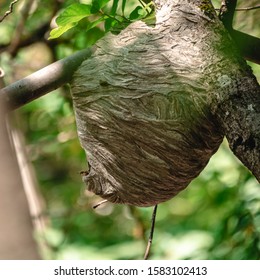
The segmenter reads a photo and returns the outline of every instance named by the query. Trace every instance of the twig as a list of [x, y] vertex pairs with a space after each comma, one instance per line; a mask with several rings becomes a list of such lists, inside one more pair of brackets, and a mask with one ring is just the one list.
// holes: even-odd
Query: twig
[[0, 22], [2, 22], [7, 16], [13, 12], [13, 9], [14, 5], [20, 0], [15, 0], [11, 2], [9, 6], [9, 11], [8, 9], [2, 17], [1, 16]]
[[150, 233], [147, 246], [146, 249], [144, 257], [144, 260], [147, 260], [149, 256], [150, 250], [152, 244], [153, 236], [155, 225], [155, 221], [156, 217], [157, 207], [159, 205], [155, 205], [154, 208], [152, 217], [152, 221]]
[[106, 200], [103, 200], [99, 202], [99, 203], [93, 206], [93, 209], [95, 209], [101, 205], [107, 202], [108, 202], [107, 198]]
[[229, 31], [231, 36], [237, 45], [238, 48], [241, 54], [245, 59], [257, 64], [260, 64], [260, 51], [259, 53], [260, 45], [260, 38], [255, 37], [245, 33], [244, 33], [233, 29]]
[[18, 23], [9, 47], [8, 50], [10, 54], [14, 57], [16, 55], [18, 48], [19, 44], [21, 40], [25, 25], [25, 23], [28, 17], [32, 6], [35, 0], [27, 0], [24, 4], [24, 5], [21, 11], [21, 16]]
[[251, 10], [260, 9], [260, 5], [256, 5], [258, 6], [250, 7], [240, 8], [234, 9], [237, 11], [247, 11]]
[[[222, 0], [221, 6], [219, 12], [219, 18], [223, 23], [226, 28], [236, 43], [238, 48], [239, 48], [241, 55], [247, 60], [249, 60], [255, 63], [260, 64], [260, 52], [259, 54], [260, 39], [244, 33], [234, 30], [232, 25], [233, 23], [233, 19], [236, 8], [237, 0]], [[248, 8], [252, 9], [252, 6]], [[260, 6], [256, 6], [256, 7], [260, 7]]]
[[145, 6], [142, 1], [143, 0], [138, 0], [138, 1], [141, 5], [144, 9], [145, 7]]
[[[248, 11], [253, 10], [260, 9], [260, 5], [256, 5], [258, 6], [248, 7], [240, 8], [236, 8], [235, 11]], [[214, 10], [219, 11], [220, 11], [220, 8], [217, 8]]]
[[5, 74], [4, 70], [0, 67], [0, 78], [3, 78]]

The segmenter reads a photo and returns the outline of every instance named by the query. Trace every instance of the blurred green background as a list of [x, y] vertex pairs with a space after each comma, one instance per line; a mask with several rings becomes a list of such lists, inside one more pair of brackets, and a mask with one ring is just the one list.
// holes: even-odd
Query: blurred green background
[[[86, 168], [85, 155], [79, 144], [69, 91], [69, 86], [65, 86], [19, 109], [15, 114], [13, 122], [25, 136], [27, 154], [35, 169], [38, 185], [44, 204], [40, 219], [45, 219], [44, 229], [35, 233], [43, 259], [142, 259], [149, 233], [152, 208], [136, 208], [120, 205], [104, 204], [95, 210], [91, 207], [102, 199], [86, 191], [79, 172]], [[198, 178], [191, 183], [189, 187], [176, 197], [158, 207], [151, 259], [260, 259], [260, 189], [259, 184], [232, 154], [225, 140], [219, 150], [211, 159], [208, 165]], [[42, 1], [30, 0], [21, 0], [16, 5], [13, 12], [0, 25], [0, 65], [5, 71], [5, 83], [8, 84], [29, 74], [58, 59], [62, 58], [78, 50], [91, 45], [105, 34], [101, 25], [88, 32], [84, 32], [84, 21], [60, 38], [52, 41], [47, 40], [51, 22], [53, 28], [54, 16], [67, 6], [78, 1], [69, 0], [65, 1], [49, 0]], [[260, 37], [260, 9], [251, 11], [236, 13], [235, 28], [253, 35]], [[237, 1], [240, 7], [256, 5], [260, 1]], [[3, 15], [11, 1], [0, 1], [0, 14]], [[260, 67], [251, 63], [255, 74], [260, 82]], [[133, 9], [137, 2], [133, 0], [127, 3], [129, 10]], [[20, 31], [18, 41], [15, 46], [16, 30]], [[216, 8], [220, 7], [220, 1], [213, 1]]]

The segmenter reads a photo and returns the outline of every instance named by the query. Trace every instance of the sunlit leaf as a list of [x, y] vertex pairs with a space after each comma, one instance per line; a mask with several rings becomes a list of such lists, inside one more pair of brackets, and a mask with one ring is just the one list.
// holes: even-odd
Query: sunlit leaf
[[77, 22], [72, 22], [70, 23], [69, 23], [63, 26], [60, 26], [52, 30], [51, 30], [50, 34], [49, 39], [55, 39], [59, 37], [69, 30], [77, 25]]
[[80, 20], [91, 15], [92, 14], [91, 9], [92, 5], [78, 4], [73, 4], [65, 9], [57, 18], [56, 21], [58, 27], [54, 29], [50, 32], [50, 36], [49, 39], [54, 39], [59, 37], [70, 29], [76, 26]]
[[56, 20], [56, 22], [58, 25], [59, 26], [63, 26], [72, 23], [78, 22], [82, 19], [92, 14], [91, 10], [92, 6], [91, 5], [79, 4], [72, 4], [61, 13]]

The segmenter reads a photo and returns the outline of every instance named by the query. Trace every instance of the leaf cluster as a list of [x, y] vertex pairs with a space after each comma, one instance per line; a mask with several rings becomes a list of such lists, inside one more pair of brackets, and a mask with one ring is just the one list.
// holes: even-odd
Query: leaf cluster
[[126, 12], [126, 0], [118, 1], [120, 0], [91, 0], [89, 4], [79, 3], [75, 3], [68, 6], [56, 19], [57, 27], [51, 30], [49, 39], [55, 39], [59, 37], [69, 30], [77, 26], [81, 23], [81, 25], [86, 32], [103, 23], [103, 27], [105, 32], [112, 31], [120, 31], [133, 22], [140, 19], [144, 20], [153, 14], [154, 8], [152, 1], [147, 1], [139, 0], [139, 5], [135, 6], [134, 9], [129, 12]]

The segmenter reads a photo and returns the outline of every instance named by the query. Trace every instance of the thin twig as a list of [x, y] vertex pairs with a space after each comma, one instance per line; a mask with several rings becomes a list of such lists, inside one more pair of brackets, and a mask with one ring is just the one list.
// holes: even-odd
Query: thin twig
[[24, 30], [25, 24], [27, 20], [30, 13], [31, 8], [35, 0], [27, 0], [28, 1], [25, 1], [22, 10], [21, 8], [20, 18], [15, 31], [9, 47], [8, 50], [9, 53], [14, 57], [16, 54], [18, 50], [18, 47], [21, 41], [22, 35]]
[[4, 69], [0, 67], [0, 78], [3, 78], [5, 74], [4, 70], [2, 70]]
[[106, 200], [104, 200], [93, 206], [93, 209], [95, 209], [101, 205], [107, 202], [108, 202], [107, 198]]
[[[148, 15], [152, 13], [153, 9], [154, 8], [149, 7], [155, 5], [151, 2], [153, 1], [138, 0], [142, 6], [145, 10]], [[150, 13], [148, 9], [149, 8], [151, 9]]]
[[148, 242], [145, 253], [144, 258], [144, 260], [147, 260], [149, 256], [150, 250], [152, 244], [153, 236], [155, 225], [155, 221], [156, 217], [157, 207], [159, 205], [155, 205], [154, 208], [152, 218], [151, 228], [149, 237]]
[[237, 11], [247, 11], [251, 10], [260, 9], [260, 5], [259, 5], [252, 7], [238, 8], [234, 9]]
[[14, 5], [20, 0], [15, 0], [11, 2], [9, 6], [9, 8], [1, 18], [0, 21], [1, 22], [10, 14], [14, 11], [13, 10]]
[[[248, 11], [253, 10], [260, 9], [260, 5], [256, 5], [258, 6], [250, 7], [240, 8], [236, 8], [235, 11]], [[219, 8], [214, 9], [217, 11], [218, 11], [221, 9]]]

